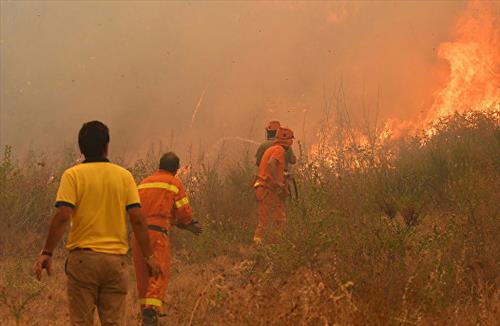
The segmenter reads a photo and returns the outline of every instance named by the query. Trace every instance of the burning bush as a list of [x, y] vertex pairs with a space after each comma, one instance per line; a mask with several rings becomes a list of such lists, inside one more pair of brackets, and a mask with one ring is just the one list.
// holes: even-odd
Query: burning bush
[[[355, 168], [343, 161], [333, 167], [302, 159], [296, 174], [301, 198], [288, 204], [288, 224], [282, 239], [257, 250], [251, 246], [251, 235], [256, 223], [254, 196], [250, 183], [254, 175], [251, 159], [243, 159], [239, 164], [224, 168], [208, 163], [192, 166], [183, 177], [191, 187], [191, 198], [198, 218], [205, 226], [205, 233], [198, 238], [179, 232], [173, 234], [174, 260], [165, 321], [170, 324], [226, 324], [239, 325], [253, 323], [314, 325], [320, 323], [364, 324], [435, 323], [468, 324], [495, 324], [495, 310], [499, 303], [498, 274], [500, 245], [496, 237], [500, 231], [498, 206], [500, 190], [500, 134], [498, 112], [455, 114], [439, 121], [432, 136], [417, 136], [385, 143], [369, 155], [392, 154]], [[25, 161], [15, 160], [7, 147], [1, 165], [2, 215], [7, 227], [1, 229], [1, 273], [5, 273], [15, 253], [23, 267], [29, 269], [45, 231], [57, 183], [55, 179], [74, 159], [57, 164], [37, 155], [29, 155]], [[29, 310], [24, 311], [23, 320], [43, 325], [59, 319], [63, 325], [67, 317], [59, 308], [64, 302], [49, 308], [44, 294], [65, 300], [64, 288], [56, 282], [48, 282], [42, 296], [35, 296]], [[142, 175], [155, 167], [153, 154], [135, 164], [132, 170]], [[56, 259], [56, 278], [62, 277], [62, 262]], [[4, 306], [2, 320], [8, 320], [8, 310]], [[29, 289], [18, 296], [31, 298]], [[128, 319], [136, 320], [136, 306]], [[64, 250], [58, 250], [57, 255], [62, 258]], [[10, 286], [2, 280], [3, 289]]]

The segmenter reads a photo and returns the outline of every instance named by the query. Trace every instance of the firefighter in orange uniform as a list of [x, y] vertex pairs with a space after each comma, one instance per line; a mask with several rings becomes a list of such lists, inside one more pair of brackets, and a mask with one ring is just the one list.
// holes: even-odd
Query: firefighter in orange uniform
[[156, 259], [161, 266], [162, 275], [155, 278], [149, 276], [146, 262], [141, 254], [136, 241], [132, 239], [132, 251], [137, 280], [138, 295], [143, 317], [143, 325], [148, 326], [158, 325], [158, 319], [159, 311], [162, 306], [168, 282], [171, 257], [171, 247], [169, 235], [174, 225], [187, 230], [197, 235], [201, 233], [201, 227], [192, 218], [192, 210], [182, 182], [175, 176], [179, 167], [179, 159], [176, 154], [170, 152], [163, 155], [160, 161], [160, 166], [158, 171], [143, 180], [138, 187], [142, 207], [145, 219], [148, 226], [151, 245]]
[[286, 155], [287, 151], [293, 143], [294, 136], [292, 130], [286, 127], [279, 127], [276, 133], [276, 139], [273, 145], [267, 149], [263, 155], [260, 163], [257, 177], [254, 186], [258, 203], [258, 225], [254, 235], [254, 242], [258, 244], [262, 243], [265, 231], [269, 218], [274, 218], [278, 231], [282, 230], [286, 221], [285, 204], [285, 200], [289, 195], [288, 187], [286, 186], [285, 179]]
[[[268, 124], [265, 129], [266, 135], [266, 140], [259, 146], [255, 155], [256, 161], [256, 166], [259, 167], [263, 155], [268, 148], [274, 145], [277, 131], [281, 125], [279, 121], [275, 120], [270, 120]], [[286, 150], [286, 169], [290, 165], [296, 164], [297, 160], [296, 156], [291, 147]]]

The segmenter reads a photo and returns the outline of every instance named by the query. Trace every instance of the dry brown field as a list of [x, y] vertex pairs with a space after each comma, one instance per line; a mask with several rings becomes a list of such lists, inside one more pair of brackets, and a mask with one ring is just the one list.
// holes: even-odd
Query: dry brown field
[[[455, 115], [438, 125], [436, 134], [432, 138], [413, 137], [369, 147], [343, 148], [311, 160], [303, 155], [295, 171], [300, 191], [300, 200], [288, 202], [288, 222], [283, 238], [257, 248], [252, 245], [252, 235], [256, 222], [254, 193], [250, 186], [254, 171], [251, 152], [230, 164], [198, 163], [184, 176], [197, 217], [204, 226], [204, 232], [199, 238], [176, 229], [172, 236], [174, 257], [162, 325], [497, 325], [500, 318], [499, 266], [500, 262], [500, 134], [498, 113]], [[0, 161], [1, 194], [0, 265], [0, 319], [3, 325], [68, 325], [64, 269], [65, 252], [62, 247], [57, 250], [53, 275], [37, 282], [32, 273], [33, 262], [42, 245], [50, 218], [58, 178], [74, 159], [73, 153], [66, 153], [54, 159], [35, 152], [15, 157], [7, 146]], [[134, 275], [130, 265], [130, 289], [128, 299], [128, 325], [139, 325]], [[157, 155], [153, 153], [129, 166], [138, 181], [154, 169]]]

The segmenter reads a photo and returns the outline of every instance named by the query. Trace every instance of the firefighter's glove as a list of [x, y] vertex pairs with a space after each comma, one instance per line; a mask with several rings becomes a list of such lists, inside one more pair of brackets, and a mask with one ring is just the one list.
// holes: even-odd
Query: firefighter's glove
[[180, 224], [176, 225], [177, 227], [188, 231], [198, 236], [199, 235], [202, 233], [202, 228], [198, 221], [194, 220], [189, 224]]

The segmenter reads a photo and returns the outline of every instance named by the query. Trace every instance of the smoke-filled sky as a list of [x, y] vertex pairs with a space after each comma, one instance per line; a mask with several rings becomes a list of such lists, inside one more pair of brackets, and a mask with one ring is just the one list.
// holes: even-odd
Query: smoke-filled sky
[[[446, 81], [448, 65], [436, 55], [440, 43], [453, 40], [453, 31], [458, 18], [466, 6], [466, 2], [447, 1], [319, 2], [186, 2], [78, 1], [74, 2], [28, 1], [18, 2], [2, 1], [0, 32], [0, 145], [12, 144], [16, 148], [54, 149], [76, 144], [76, 134], [83, 121], [100, 119], [111, 127], [112, 149], [120, 154], [141, 151], [153, 141], [200, 144], [209, 148], [222, 136], [238, 136], [261, 140], [264, 125], [269, 118], [277, 118], [295, 129], [298, 138], [315, 135], [323, 109], [323, 98], [331, 95], [341, 82], [353, 117], [362, 120], [362, 111], [373, 110], [379, 97], [381, 117], [412, 118], [432, 104], [433, 95]], [[191, 120], [198, 103], [197, 114]], [[306, 116], [305, 130], [301, 127]]]

